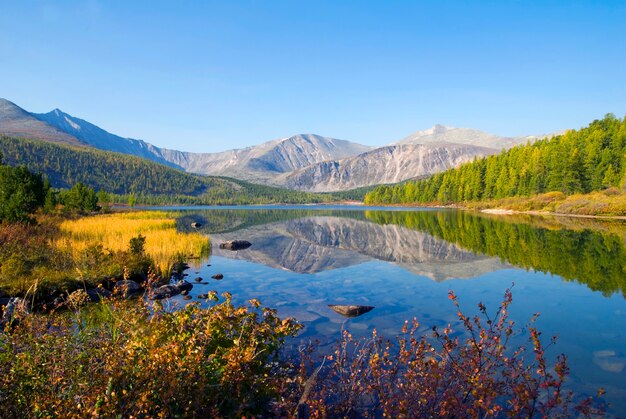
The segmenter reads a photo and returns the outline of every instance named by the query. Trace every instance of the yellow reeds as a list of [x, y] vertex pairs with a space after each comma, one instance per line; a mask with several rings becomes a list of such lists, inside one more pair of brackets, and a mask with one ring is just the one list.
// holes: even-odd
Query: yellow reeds
[[53, 243], [56, 247], [70, 251], [76, 259], [88, 248], [97, 245], [102, 245], [104, 249], [115, 251], [124, 251], [129, 249], [129, 243], [130, 239], [140, 234], [146, 238], [145, 245], [145, 252], [155, 263], [162, 273], [168, 273], [173, 262], [180, 258], [186, 258], [192, 255], [198, 257], [208, 255], [209, 247], [209, 238], [198, 233], [183, 233], [177, 232], [175, 219], [164, 212], [140, 212], [109, 214], [64, 221], [60, 226], [61, 237]]

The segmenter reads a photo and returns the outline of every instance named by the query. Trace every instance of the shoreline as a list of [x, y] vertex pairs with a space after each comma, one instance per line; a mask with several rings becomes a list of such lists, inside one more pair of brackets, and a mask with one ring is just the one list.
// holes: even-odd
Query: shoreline
[[[523, 211], [500, 208], [488, 208], [476, 211], [487, 214], [506, 215], [522, 214], [544, 216], [568, 217], [577, 218], [597, 219], [618, 220], [626, 220], [626, 216], [595, 215], [578, 214], [560, 213], [555, 212], [531, 210], [527, 211]], [[467, 210], [471, 210], [473, 209], [460, 207], [460, 209]]]

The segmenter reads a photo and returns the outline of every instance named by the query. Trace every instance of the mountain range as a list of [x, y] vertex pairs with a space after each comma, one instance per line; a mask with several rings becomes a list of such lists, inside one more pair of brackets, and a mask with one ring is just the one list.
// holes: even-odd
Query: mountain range
[[81, 147], [88, 147], [137, 156], [195, 174], [225, 176], [257, 183], [304, 191], [330, 192], [388, 183], [395, 183], [436, 173], [483, 156], [497, 153], [503, 149], [534, 140], [539, 137], [503, 137], [468, 128], [455, 128], [438, 125], [424, 131], [418, 131], [395, 143], [376, 148], [348, 141], [311, 134], [301, 134], [265, 142], [255, 146], [215, 153], [201, 153], [161, 148], [142, 140], [122, 137], [111, 133], [89, 122], [68, 114], [58, 109], [43, 114], [31, 113], [0, 97], [0, 133], [14, 137], [36, 139]]

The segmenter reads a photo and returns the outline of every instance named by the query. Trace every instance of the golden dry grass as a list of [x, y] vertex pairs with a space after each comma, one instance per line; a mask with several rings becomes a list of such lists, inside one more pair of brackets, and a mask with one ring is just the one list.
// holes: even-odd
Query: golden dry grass
[[208, 237], [195, 233], [183, 233], [177, 232], [175, 219], [164, 212], [139, 212], [108, 214], [65, 221], [60, 224], [61, 237], [53, 242], [58, 248], [70, 251], [76, 258], [89, 247], [100, 244], [106, 249], [113, 251], [121, 251], [128, 250], [130, 239], [140, 234], [146, 237], [145, 246], [145, 253], [153, 259], [158, 268], [164, 273], [168, 272], [173, 262], [182, 257], [208, 255], [210, 244]]
[[466, 207], [474, 209], [482, 209], [491, 208], [508, 209], [516, 211], [540, 211], [564, 214], [582, 215], [605, 216], [626, 216], [626, 194], [615, 188], [611, 188], [606, 190], [593, 192], [586, 194], [576, 194], [567, 196], [560, 192], [550, 192], [529, 197], [516, 197], [504, 198], [497, 200], [474, 202], [467, 203]]

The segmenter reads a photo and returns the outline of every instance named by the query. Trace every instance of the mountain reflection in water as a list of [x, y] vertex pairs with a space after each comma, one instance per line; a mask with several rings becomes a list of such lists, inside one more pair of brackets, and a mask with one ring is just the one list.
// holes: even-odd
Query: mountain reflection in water
[[[192, 222], [200, 222], [203, 227], [199, 230], [210, 235], [214, 244], [212, 255], [249, 261], [298, 273], [309, 274], [351, 266], [374, 260], [393, 263], [413, 273], [438, 281], [475, 277], [512, 266], [554, 274], [566, 279], [586, 284], [589, 288], [607, 295], [618, 292], [626, 296], [626, 224], [619, 221], [608, 221], [557, 219], [525, 216], [509, 217], [488, 216], [456, 211], [385, 211], [271, 210], [214, 210], [189, 213], [178, 219], [181, 230], [188, 230]], [[221, 249], [216, 244], [242, 238], [253, 243], [251, 248], [237, 252]]]

